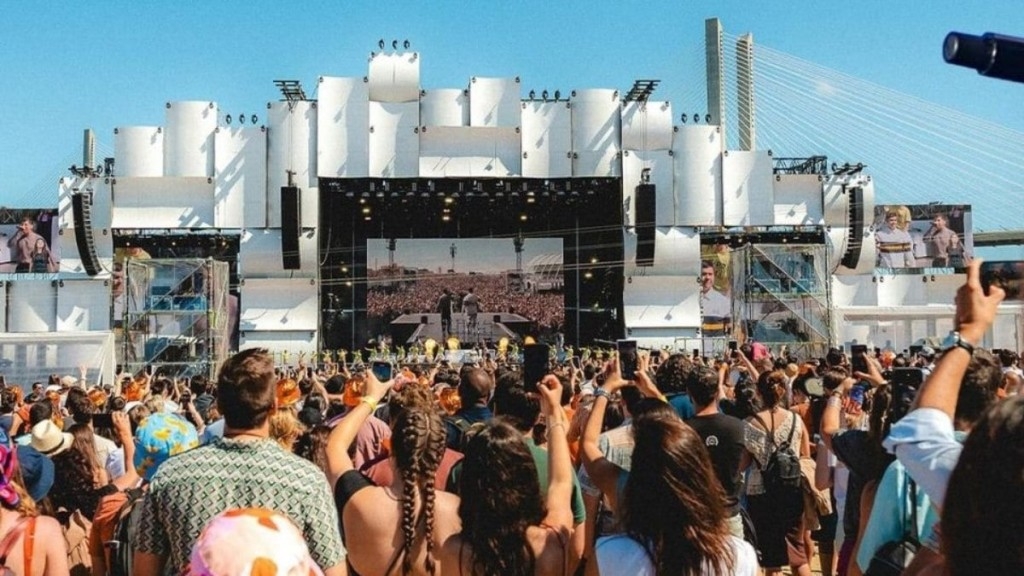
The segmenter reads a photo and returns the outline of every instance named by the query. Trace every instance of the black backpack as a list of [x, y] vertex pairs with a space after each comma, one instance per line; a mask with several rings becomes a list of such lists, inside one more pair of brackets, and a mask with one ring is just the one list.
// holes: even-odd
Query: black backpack
[[797, 416], [791, 412], [791, 416], [794, 420], [791, 429], [786, 440], [780, 444], [776, 444], [774, 436], [775, 428], [769, 428], [761, 418], [755, 414], [754, 418], [766, 429], [769, 442], [769, 450], [765, 464], [761, 470], [762, 478], [766, 492], [771, 495], [799, 494], [802, 488], [802, 475], [799, 457], [790, 450], [797, 422], [795, 420]]
[[141, 501], [144, 492], [141, 487], [125, 491], [126, 499], [118, 512], [112, 539], [104, 543], [109, 552], [109, 558], [107, 574], [114, 576], [128, 576], [131, 572], [133, 549], [130, 539], [131, 532], [130, 525], [132, 513], [137, 503]]

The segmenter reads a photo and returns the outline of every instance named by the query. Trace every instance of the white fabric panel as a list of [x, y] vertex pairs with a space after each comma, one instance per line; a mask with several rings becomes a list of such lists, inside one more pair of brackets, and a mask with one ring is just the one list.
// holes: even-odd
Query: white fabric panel
[[573, 175], [577, 177], [617, 177], [621, 175], [621, 118], [618, 92], [610, 89], [577, 90], [572, 97], [572, 147], [574, 154]]
[[871, 276], [858, 275], [832, 276], [832, 299], [834, 307], [865, 306], [875, 306], [878, 302], [877, 284]]
[[927, 304], [953, 304], [955, 300], [955, 295], [960, 286], [966, 283], [966, 274], [949, 274], [947, 275], [937, 275], [928, 277], [928, 281], [925, 285], [925, 300]]
[[421, 125], [433, 127], [439, 126], [456, 127], [470, 125], [469, 97], [465, 89], [434, 89], [422, 91], [420, 99]]
[[397, 103], [414, 102], [418, 100], [420, 92], [420, 58], [417, 52], [399, 52], [397, 53], [381, 53], [375, 54], [370, 58], [368, 78], [369, 86], [369, 100], [375, 102], [386, 102]]
[[217, 127], [217, 108], [213, 102], [195, 101], [167, 102], [165, 116], [164, 175], [174, 177], [212, 177], [214, 168], [214, 132]]
[[7, 282], [0, 282], [0, 335], [9, 331], [7, 325], [7, 301], [8, 303], [7, 294]]
[[774, 189], [775, 225], [823, 225], [822, 184], [822, 176], [813, 174], [780, 174], [775, 176]]
[[655, 230], [655, 261], [653, 266], [637, 267], [635, 258], [637, 238], [632, 230], [625, 231], [623, 236], [624, 248], [624, 276], [673, 276], [686, 275], [695, 279], [699, 276], [701, 259], [700, 238], [693, 228], [663, 227], [659, 226]]
[[317, 170], [320, 177], [337, 177], [362, 178], [368, 176], [369, 156], [369, 86], [365, 78], [320, 77], [318, 95], [317, 136]]
[[71, 227], [75, 226], [72, 204], [72, 195], [76, 192], [92, 192], [91, 220], [93, 228], [98, 231], [111, 228], [111, 206], [112, 198], [110, 178], [81, 180], [68, 177], [60, 178], [58, 189], [58, 220], [60, 228]]
[[520, 90], [520, 83], [519, 78], [494, 78], [472, 77], [470, 84], [470, 125], [476, 127], [516, 127], [521, 125]]
[[675, 223], [679, 225], [696, 226], [714, 226], [722, 224], [722, 143], [720, 127], [704, 125], [683, 125], [678, 127], [672, 143], [676, 205]]
[[214, 227], [214, 199], [212, 178], [131, 178], [119, 177], [112, 180], [112, 193], [114, 205], [112, 223], [112, 228], [201, 228]]
[[419, 102], [387, 103], [370, 101], [369, 106], [370, 132], [369, 137], [369, 176], [377, 178], [407, 178], [419, 176], [420, 139], [419, 134]]
[[848, 226], [848, 199], [843, 190], [843, 185], [846, 180], [835, 176], [828, 176], [823, 184], [823, 210], [824, 222], [826, 226], [839, 227], [844, 227]]
[[[59, 229], [59, 245], [54, 252], [59, 252], [59, 269], [62, 279], [77, 278], [85, 278], [89, 277], [84, 268], [76, 242], [75, 231], [73, 227]], [[93, 234], [94, 244], [102, 271], [94, 278], [108, 278], [113, 266], [113, 257], [114, 251], [112, 237], [112, 233], [109, 229], [101, 230], [93, 228]]]
[[922, 305], [926, 303], [925, 296], [926, 286], [920, 275], [882, 275], [877, 278], [878, 306], [909, 306]]
[[281, 229], [247, 229], [241, 234], [239, 256], [239, 275], [244, 278], [289, 278], [296, 277], [311, 278], [315, 277], [318, 269], [317, 250], [318, 237], [315, 230], [304, 231], [299, 237], [299, 252], [302, 269], [298, 270], [284, 270], [282, 260]]
[[56, 319], [57, 299], [55, 283], [49, 280], [17, 280], [9, 283], [8, 288], [10, 306], [8, 312], [9, 323], [8, 332], [52, 332], [56, 330]]
[[267, 136], [265, 127], [252, 127], [231, 126], [218, 128], [215, 133], [217, 154], [215, 166], [214, 193], [215, 200], [214, 211], [215, 227], [224, 228], [262, 227], [267, 225], [267, 175], [266, 168]]
[[316, 331], [319, 319], [318, 287], [314, 279], [300, 278], [279, 278], [277, 279], [247, 279], [240, 289], [240, 331]]
[[57, 331], [65, 332], [98, 331], [110, 329], [111, 304], [111, 290], [109, 281], [103, 280], [62, 280], [64, 286], [57, 289]]
[[427, 127], [420, 133], [419, 175], [424, 178], [437, 177], [467, 177], [496, 178], [520, 175], [521, 171], [520, 149], [522, 144], [515, 128], [451, 127]]
[[650, 168], [650, 183], [655, 185], [656, 199], [655, 222], [657, 226], [670, 226], [674, 224], [675, 212], [675, 200], [673, 192], [673, 159], [668, 150], [648, 151], [623, 150], [622, 162], [623, 204], [626, 208], [626, 226], [635, 226], [636, 211], [635, 206], [636, 187], [641, 181], [643, 168]]
[[301, 198], [301, 227], [305, 229], [317, 228], [319, 224], [319, 188], [300, 188]]
[[766, 151], [739, 151], [731, 150], [723, 153], [723, 226], [768, 226], [774, 224], [774, 215], [773, 166], [770, 153]]
[[629, 101], [622, 106], [621, 117], [621, 145], [623, 149], [632, 150], [669, 150], [672, 146], [673, 132], [671, 103], [667, 101], [660, 102], [654, 101], [643, 103], [636, 101]]
[[161, 127], [149, 126], [128, 126], [115, 128], [115, 140], [114, 144], [115, 156], [115, 175], [127, 177], [160, 177], [164, 175], [164, 135]]
[[240, 331], [240, 349], [257, 348], [265, 348], [276, 354], [287, 353], [289, 358], [296, 359], [298, 354], [303, 353], [308, 357], [317, 350], [317, 331], [281, 332]]
[[563, 178], [572, 176], [572, 115], [570, 102], [552, 102], [530, 101], [522, 103], [522, 176], [526, 178]]
[[639, 327], [700, 327], [699, 287], [693, 275], [675, 277], [661, 276], [632, 276], [624, 286], [623, 300], [625, 324], [627, 330]]
[[273, 227], [280, 226], [280, 188], [288, 184], [288, 171], [293, 171], [293, 185], [303, 188], [318, 186], [316, 165], [317, 127], [317, 113], [316, 102], [308, 101], [292, 102], [276, 102], [268, 104], [269, 114], [267, 176], [267, 198], [268, 202], [267, 225]]

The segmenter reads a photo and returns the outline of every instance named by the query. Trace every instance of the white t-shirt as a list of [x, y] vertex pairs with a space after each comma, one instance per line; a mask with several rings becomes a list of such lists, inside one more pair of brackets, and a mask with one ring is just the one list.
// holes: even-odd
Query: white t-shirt
[[[655, 569], [644, 547], [631, 537], [621, 535], [598, 538], [595, 548], [600, 576], [655, 576]], [[735, 558], [731, 574], [738, 576], [757, 576], [759, 569], [756, 553], [751, 545], [740, 538], [729, 536], [729, 542]], [[702, 575], [711, 575], [716, 573], [705, 566]]]

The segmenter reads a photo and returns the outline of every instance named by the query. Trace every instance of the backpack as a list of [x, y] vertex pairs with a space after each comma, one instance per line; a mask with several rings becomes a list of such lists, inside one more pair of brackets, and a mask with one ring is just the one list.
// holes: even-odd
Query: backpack
[[141, 501], [144, 492], [141, 487], [124, 491], [126, 498], [116, 516], [112, 539], [103, 543], [108, 552], [108, 559], [107, 574], [111, 576], [128, 576], [131, 572], [133, 548], [130, 542], [132, 531], [130, 526], [133, 512], [137, 503]]
[[790, 450], [791, 445], [797, 424], [796, 420], [797, 415], [790, 413], [794, 421], [786, 440], [780, 444], [776, 444], [774, 436], [775, 428], [769, 428], [760, 417], [755, 414], [754, 418], [766, 429], [769, 441], [769, 451], [766, 462], [761, 470], [762, 478], [767, 493], [773, 495], [799, 494], [802, 489], [802, 473], [799, 457]]
[[469, 442], [476, 434], [487, 425], [484, 421], [472, 423], [461, 417], [456, 417], [446, 419], [457, 429], [457, 436], [454, 445], [449, 445], [448, 447], [459, 452], [464, 453]]
[[917, 495], [915, 482], [908, 477], [910, 500], [909, 509], [910, 513], [909, 518], [905, 517], [906, 523], [902, 537], [885, 543], [876, 550], [865, 573], [865, 576], [899, 576], [910, 565], [921, 546], [917, 533]]

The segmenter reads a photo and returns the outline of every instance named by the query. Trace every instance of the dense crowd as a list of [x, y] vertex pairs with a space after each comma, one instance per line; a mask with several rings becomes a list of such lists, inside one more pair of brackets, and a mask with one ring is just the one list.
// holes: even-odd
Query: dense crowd
[[[472, 288], [479, 299], [481, 313], [516, 313], [534, 322], [542, 328], [558, 328], [564, 323], [564, 301], [562, 292], [541, 292], [530, 294], [510, 289], [504, 276], [484, 274], [450, 274], [446, 275], [420, 275], [413, 280], [405, 279], [395, 287], [373, 286], [367, 291], [367, 312], [370, 317], [378, 317], [390, 321], [403, 314], [437, 313], [438, 300], [445, 288], [461, 298]], [[462, 308], [456, 304], [454, 312], [459, 313]]]
[[243, 350], [224, 362], [215, 382], [199, 376], [186, 382], [155, 375], [119, 375], [112, 388], [87, 387], [85, 373], [33, 385], [27, 398], [16, 385], [3, 389], [0, 405], [0, 557], [11, 574], [154, 574], [233, 575], [318, 574], [644, 575], [780, 573], [808, 574], [815, 556], [824, 574], [1024, 574], [1024, 450], [1024, 408], [1019, 360], [1011, 351], [995, 355], [977, 346], [994, 320], [1002, 292], [982, 290], [974, 264], [957, 296], [957, 330], [944, 349], [908, 354], [831, 351], [823, 358], [795, 358], [750, 341], [722, 358], [648, 350], [626, 372], [611, 350], [555, 364], [539, 382], [524, 382], [518, 358], [499, 355], [461, 366], [442, 361], [395, 367], [390, 378], [346, 364], [276, 366], [267, 350]]

